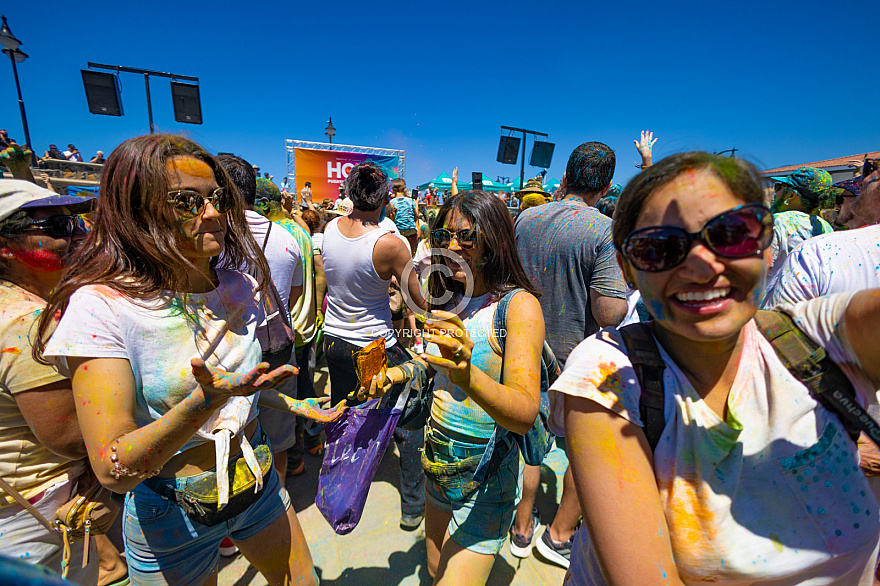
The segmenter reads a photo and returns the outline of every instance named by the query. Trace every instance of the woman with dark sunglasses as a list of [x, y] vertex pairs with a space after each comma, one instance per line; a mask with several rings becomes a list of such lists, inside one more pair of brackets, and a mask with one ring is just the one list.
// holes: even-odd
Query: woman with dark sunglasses
[[[425, 433], [425, 455], [422, 460], [427, 475], [425, 524], [429, 571], [436, 584], [484, 584], [509, 531], [521, 493], [522, 469], [519, 451], [511, 436], [496, 427], [524, 435], [536, 420], [540, 398], [541, 355], [544, 339], [543, 315], [534, 289], [525, 273], [516, 248], [512, 221], [504, 203], [497, 196], [483, 191], [467, 191], [449, 197], [438, 212], [431, 235], [432, 261], [428, 279], [429, 307], [424, 337], [427, 347], [417, 360], [433, 377], [433, 400]], [[511, 294], [506, 316], [506, 342], [503, 356], [494, 333], [494, 318], [500, 299]], [[399, 366], [388, 370], [389, 383], [406, 380], [406, 371]], [[493, 450], [484, 476], [478, 477], [479, 463], [491, 444]]]
[[[857, 450], [837, 416], [814, 401], [807, 389], [782, 363], [754, 321], [769, 265], [773, 221], [764, 205], [757, 171], [745, 161], [695, 152], [671, 156], [633, 178], [620, 196], [613, 236], [625, 278], [639, 291], [654, 319], [648, 326], [662, 360], [663, 430], [652, 452], [639, 406], [644, 396], [620, 332], [608, 328], [581, 343], [570, 356], [564, 372], [551, 389], [555, 424], [564, 424], [585, 522], [575, 541], [567, 584], [802, 584], [871, 585], [880, 535], [877, 502], [857, 464]], [[860, 399], [876, 403], [875, 391], [880, 385], [880, 345], [875, 341], [880, 322], [880, 290], [836, 295], [783, 307], [805, 335], [821, 346], [849, 377]]]
[[[86, 235], [78, 229], [73, 212], [87, 212], [91, 207], [93, 200], [55, 194], [28, 181], [0, 179], [0, 342], [0, 477], [29, 502], [45, 517], [52, 518], [56, 510], [73, 497], [77, 488], [91, 482], [83, 440], [78, 424], [70, 382], [59, 367], [34, 362], [30, 340], [39, 316], [44, 310], [51, 290], [57, 286], [70, 253]], [[60, 540], [8, 494], [0, 490], [0, 550], [6, 555], [62, 573], [64, 554]], [[92, 539], [90, 563], [82, 564], [83, 540], [72, 543], [68, 579], [73, 583], [86, 585], [98, 582], [98, 552]], [[114, 577], [125, 573], [116, 551], [116, 561], [122, 568], [114, 568]]]
[[[51, 298], [40, 325], [40, 343], [46, 356], [65, 356], [70, 368], [77, 412], [92, 468], [102, 485], [126, 496], [123, 526], [130, 577], [133, 584], [198, 585], [216, 583], [220, 540], [230, 536], [248, 560], [272, 584], [317, 583], [309, 550], [287, 494], [272, 466], [271, 450], [256, 418], [258, 396], [261, 405], [280, 395], [269, 390], [297, 372], [288, 365], [269, 372], [254, 331], [266, 319], [258, 296], [264, 291], [270, 270], [247, 226], [240, 194], [216, 159], [198, 145], [180, 136], [154, 134], [130, 139], [113, 151], [105, 165], [94, 226], [79, 252], [78, 262], [66, 272]], [[331, 416], [312, 405], [297, 405], [292, 412], [327, 421]], [[56, 310], [63, 315], [48, 344], [42, 344]], [[234, 269], [243, 265], [257, 266], [260, 283]]]

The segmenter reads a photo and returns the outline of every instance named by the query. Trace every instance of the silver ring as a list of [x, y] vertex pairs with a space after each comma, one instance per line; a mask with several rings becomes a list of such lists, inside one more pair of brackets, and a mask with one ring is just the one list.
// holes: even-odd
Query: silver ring
[[454, 352], [453, 357], [455, 358], [459, 358], [462, 356], [463, 352], [463, 347], [461, 346]]

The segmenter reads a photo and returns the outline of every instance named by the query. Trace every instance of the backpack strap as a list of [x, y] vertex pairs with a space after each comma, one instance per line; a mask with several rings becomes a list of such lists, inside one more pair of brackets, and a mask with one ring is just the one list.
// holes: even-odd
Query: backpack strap
[[824, 349], [804, 334], [787, 313], [780, 311], [759, 310], [754, 318], [758, 328], [771, 344], [784, 366], [808, 388], [810, 395], [827, 409], [838, 416], [852, 439], [857, 442], [859, 431], [863, 431], [876, 442], [880, 439], [880, 427], [865, 411], [857, 401], [852, 383], [827, 354]]
[[[499, 347], [503, 362], [507, 329], [506, 326], [506, 317], [508, 308], [512, 299], [517, 292], [524, 290], [520, 288], [516, 288], [505, 294], [499, 301], [494, 312], [493, 323], [493, 335]], [[503, 384], [503, 367], [502, 365], [501, 381]]]
[[666, 367], [649, 327], [646, 323], [639, 322], [619, 328], [628, 354], [641, 388], [639, 406], [640, 416], [644, 425], [644, 432], [652, 451], [655, 450], [665, 428], [663, 374]]

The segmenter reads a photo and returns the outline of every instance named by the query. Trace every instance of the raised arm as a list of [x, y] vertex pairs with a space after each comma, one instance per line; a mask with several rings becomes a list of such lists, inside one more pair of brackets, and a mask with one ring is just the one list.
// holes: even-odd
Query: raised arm
[[538, 414], [540, 403], [540, 368], [544, 337], [544, 323], [540, 305], [534, 296], [523, 292], [515, 295], [508, 308], [506, 328], [507, 332], [502, 376], [503, 384], [497, 382], [484, 372], [470, 365], [473, 344], [462, 321], [452, 313], [434, 310], [433, 317], [426, 322], [424, 338], [425, 342], [434, 342], [440, 349], [441, 357], [422, 354], [421, 358], [435, 368], [445, 370], [451, 382], [459, 387], [492, 417], [501, 426], [515, 433], [524, 434], [532, 427]]
[[587, 532], [582, 538], [590, 537], [603, 575], [608, 586], [658, 586], [683, 585], [676, 571], [668, 529], [651, 463], [653, 459], [645, 435], [639, 427], [590, 400], [565, 395], [565, 421], [566, 439], [569, 444], [570, 461]]
[[645, 169], [652, 166], [652, 152], [653, 146], [657, 141], [659, 139], [653, 138], [653, 131], [642, 131], [639, 140], [634, 140], [634, 143], [640, 155], [642, 160], [641, 164], [637, 162], [635, 164], [636, 168]]

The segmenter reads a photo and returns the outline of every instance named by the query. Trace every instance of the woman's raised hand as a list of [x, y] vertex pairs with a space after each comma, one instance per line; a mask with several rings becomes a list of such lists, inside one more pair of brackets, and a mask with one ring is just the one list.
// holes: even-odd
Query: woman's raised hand
[[441, 357], [429, 355], [424, 353], [420, 355], [422, 359], [437, 368], [445, 370], [450, 381], [465, 390], [470, 385], [471, 353], [474, 345], [465, 326], [458, 316], [449, 312], [438, 310], [433, 310], [430, 317], [425, 323], [425, 330], [423, 336], [425, 343], [432, 342], [436, 344], [440, 351]]
[[634, 140], [635, 145], [642, 158], [642, 163], [635, 162], [636, 167], [645, 168], [652, 165], [652, 152], [653, 146], [657, 141], [659, 139], [653, 138], [653, 131], [642, 131], [641, 133], [640, 140]]
[[268, 372], [269, 364], [263, 361], [248, 373], [231, 373], [219, 368], [208, 365], [201, 359], [196, 358], [191, 361], [193, 375], [206, 394], [212, 398], [221, 400], [236, 396], [249, 396], [262, 389], [274, 388], [298, 373], [298, 369], [288, 364]]

